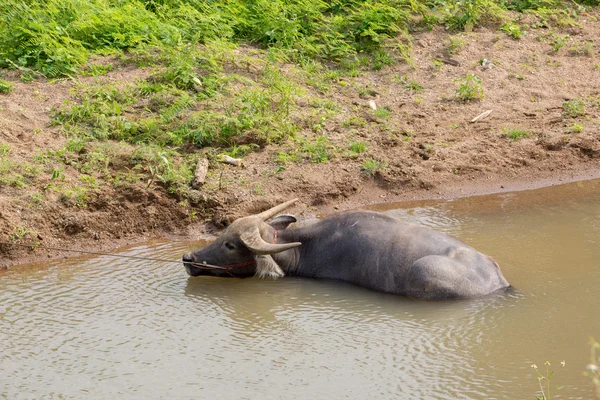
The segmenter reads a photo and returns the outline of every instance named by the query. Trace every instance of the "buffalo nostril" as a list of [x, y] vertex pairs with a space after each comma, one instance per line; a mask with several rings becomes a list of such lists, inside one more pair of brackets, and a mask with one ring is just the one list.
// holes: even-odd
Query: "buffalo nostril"
[[193, 262], [194, 260], [191, 254], [192, 253], [187, 253], [185, 254], [184, 254], [182, 259], [184, 263], [185, 262]]

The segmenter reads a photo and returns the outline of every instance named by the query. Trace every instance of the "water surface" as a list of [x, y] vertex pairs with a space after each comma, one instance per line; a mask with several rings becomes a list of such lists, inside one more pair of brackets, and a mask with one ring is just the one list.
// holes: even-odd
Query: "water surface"
[[[581, 374], [589, 360], [587, 341], [590, 334], [600, 338], [600, 267], [600, 180], [532, 191], [445, 201], [385, 205], [377, 207], [400, 218], [448, 232], [496, 259], [517, 293], [468, 301], [424, 302], [378, 293], [338, 282], [286, 278], [275, 282], [250, 279], [187, 278], [182, 265], [105, 257], [21, 269], [0, 275], [0, 397], [10, 399], [108, 399], [172, 398], [177, 399], [333, 399], [533, 399], [539, 386], [530, 365], [548, 360], [557, 371], [552, 384], [564, 385], [560, 399], [593, 399], [590, 381]], [[200, 243], [155, 243], [126, 250], [123, 254], [176, 259]]]

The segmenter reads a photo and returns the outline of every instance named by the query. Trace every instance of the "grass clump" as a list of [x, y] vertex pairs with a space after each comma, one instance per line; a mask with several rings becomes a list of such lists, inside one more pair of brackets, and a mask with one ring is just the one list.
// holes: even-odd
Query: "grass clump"
[[405, 74], [403, 75], [397, 75], [394, 79], [394, 81], [402, 85], [403, 87], [406, 91], [419, 92], [423, 91], [423, 87], [419, 82], [409, 79], [407, 75]]
[[594, 51], [594, 43], [587, 41], [583, 42], [575, 42], [571, 44], [568, 48], [568, 54], [572, 56], [578, 56], [589, 57], [593, 55]]
[[367, 149], [367, 144], [361, 141], [357, 141], [355, 142], [350, 142], [349, 147], [350, 151], [357, 154], [364, 153]]
[[11, 82], [1, 79], [0, 80], [0, 93], [8, 94], [9, 93], [12, 91], [13, 85]]
[[461, 51], [464, 46], [466, 42], [464, 38], [460, 36], [455, 36], [449, 37], [446, 48], [446, 53], [449, 55], [453, 55], [457, 54]]
[[384, 107], [380, 107], [373, 111], [373, 114], [377, 117], [383, 119], [387, 119], [391, 116], [391, 112], [388, 108]]
[[511, 141], [517, 141], [526, 138], [530, 137], [531, 133], [527, 131], [522, 129], [514, 128], [503, 128], [502, 137], [506, 137], [507, 138]]
[[374, 176], [384, 171], [387, 167], [386, 163], [371, 158], [364, 161], [361, 166], [361, 170], [366, 174], [370, 176]]
[[456, 90], [456, 100], [464, 102], [471, 101], [480, 100], [484, 98], [484, 90], [482, 86], [482, 82], [480, 78], [473, 74], [468, 74], [463, 78], [459, 78], [455, 81], [460, 85]]

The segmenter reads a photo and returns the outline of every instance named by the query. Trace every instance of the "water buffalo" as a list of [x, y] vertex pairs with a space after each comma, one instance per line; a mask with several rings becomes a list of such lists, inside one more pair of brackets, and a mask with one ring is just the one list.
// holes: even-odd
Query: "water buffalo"
[[269, 223], [265, 222], [294, 203], [296, 198], [257, 215], [242, 218], [233, 222], [216, 241], [199, 250], [183, 255], [183, 263], [190, 276], [248, 277], [252, 276], [278, 278], [284, 275], [341, 280], [375, 290], [422, 299], [449, 299], [478, 297], [510, 287], [495, 261], [455, 238], [428, 228], [407, 223], [381, 213], [365, 211], [352, 211], [333, 215], [308, 226], [286, 228], [297, 219], [290, 215], [280, 215]]

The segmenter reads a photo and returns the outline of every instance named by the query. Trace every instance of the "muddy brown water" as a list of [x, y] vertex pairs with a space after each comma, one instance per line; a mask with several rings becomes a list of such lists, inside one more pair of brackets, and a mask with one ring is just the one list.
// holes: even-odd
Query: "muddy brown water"
[[[560, 399], [589, 399], [594, 396], [588, 378], [581, 376], [589, 360], [588, 336], [600, 337], [600, 181], [589, 181], [533, 191], [441, 201], [384, 205], [375, 207], [409, 221], [423, 224], [457, 236], [498, 261], [507, 279], [518, 289], [516, 293], [468, 301], [422, 302], [379, 293], [336, 282], [289, 278], [276, 281], [188, 278], [181, 265], [104, 257], [15, 270], [0, 275], [0, 397], [10, 399], [95, 399], [190, 398], [249, 399], [533, 399], [539, 389], [531, 363], [542, 366], [547, 359], [556, 371], [551, 386], [564, 385]], [[156, 243], [129, 249], [122, 254], [175, 259], [200, 243]]]

